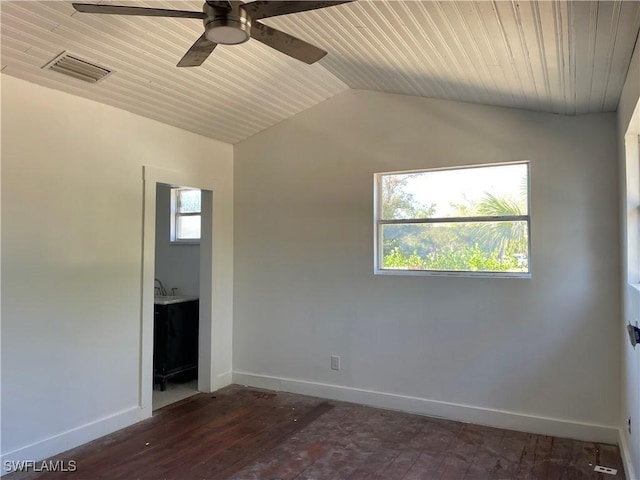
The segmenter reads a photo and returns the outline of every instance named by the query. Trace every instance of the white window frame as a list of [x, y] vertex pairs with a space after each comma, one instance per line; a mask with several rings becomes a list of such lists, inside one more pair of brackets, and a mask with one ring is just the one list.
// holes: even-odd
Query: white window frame
[[[374, 275], [411, 276], [443, 276], [456, 277], [523, 278], [532, 278], [531, 243], [531, 192], [530, 161], [518, 161], [423, 169], [399, 171], [380, 172], [374, 174]], [[428, 270], [388, 269], [382, 268], [383, 260], [383, 249], [382, 226], [397, 224], [427, 224], [450, 223], [499, 222], [502, 221], [527, 221], [528, 272], [497, 272], [462, 270], [451, 271], [443, 270]], [[527, 215], [491, 216], [448, 217], [441, 217], [410, 219], [393, 219], [385, 220], [381, 219], [382, 205], [381, 183], [383, 176], [443, 171], [448, 171], [478, 168], [514, 165], [527, 165]]]
[[202, 222], [202, 204], [199, 210], [201, 211], [184, 213], [178, 211], [179, 196], [181, 191], [185, 191], [198, 190], [198, 189], [186, 187], [175, 187], [171, 189], [171, 215], [170, 242], [173, 244], [199, 244], [201, 236], [198, 238], [182, 238], [178, 236], [177, 226], [179, 217], [188, 217], [190, 216], [199, 217]]
[[634, 133], [633, 128], [634, 122], [632, 121], [628, 132], [625, 136], [625, 144], [626, 208], [627, 213], [626, 218], [626, 275], [628, 285], [636, 290], [640, 291], [640, 109], [637, 115], [638, 119], [638, 134]]

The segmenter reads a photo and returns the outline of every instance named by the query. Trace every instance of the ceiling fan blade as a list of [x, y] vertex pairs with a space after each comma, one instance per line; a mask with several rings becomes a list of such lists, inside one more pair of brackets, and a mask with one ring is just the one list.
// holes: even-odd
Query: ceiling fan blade
[[200, 66], [209, 56], [213, 51], [217, 45], [217, 44], [207, 39], [204, 34], [190, 47], [190, 48], [177, 65], [179, 67], [191, 67]]
[[108, 5], [101, 5], [78, 3], [72, 3], [73, 7], [79, 12], [88, 13], [125, 15], [169, 17], [204, 19], [205, 13], [201, 12], [162, 9], [126, 6]]
[[302, 40], [278, 30], [258, 22], [253, 22], [251, 28], [251, 37], [287, 55], [309, 64], [315, 63], [327, 54], [327, 52]]
[[354, 0], [315, 1], [311, 0], [304, 0], [300, 1], [292, 0], [270, 0], [266, 1], [256, 1], [249, 3], [243, 4], [242, 7], [249, 15], [254, 20], [288, 14], [324, 8], [354, 1]]
[[222, 9], [231, 10], [232, 6], [229, 0], [218, 0], [220, 1], [212, 0], [206, 0], [206, 3], [211, 6], [217, 8]]

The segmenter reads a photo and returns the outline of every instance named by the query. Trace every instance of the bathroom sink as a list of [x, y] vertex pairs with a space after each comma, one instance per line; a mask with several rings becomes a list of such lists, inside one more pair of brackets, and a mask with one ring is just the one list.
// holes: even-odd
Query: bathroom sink
[[167, 296], [154, 296], [154, 305], [166, 305], [179, 303], [196, 300], [198, 299], [198, 296], [182, 295], [171, 295]]

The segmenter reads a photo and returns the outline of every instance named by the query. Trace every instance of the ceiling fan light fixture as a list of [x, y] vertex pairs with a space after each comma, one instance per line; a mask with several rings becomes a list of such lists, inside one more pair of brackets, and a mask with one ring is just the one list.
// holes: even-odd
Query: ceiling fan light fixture
[[217, 16], [205, 24], [205, 37], [212, 42], [224, 45], [234, 45], [243, 43], [249, 40], [250, 36], [250, 29], [251, 25], [247, 18], [242, 16], [237, 17], [229, 15]]

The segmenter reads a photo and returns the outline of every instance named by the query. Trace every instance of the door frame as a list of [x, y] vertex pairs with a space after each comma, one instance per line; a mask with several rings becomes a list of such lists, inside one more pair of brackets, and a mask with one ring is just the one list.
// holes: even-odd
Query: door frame
[[220, 253], [216, 247], [222, 242], [215, 242], [220, 233], [220, 229], [215, 229], [216, 217], [214, 205], [214, 197], [219, 188], [216, 181], [183, 172], [173, 171], [145, 165], [143, 169], [143, 240], [141, 290], [141, 306], [139, 407], [143, 410], [143, 418], [152, 415], [153, 376], [153, 336], [154, 302], [156, 204], [156, 185], [161, 184], [202, 189], [202, 205], [200, 255], [200, 285], [198, 391], [211, 392], [231, 382], [231, 374], [223, 371], [225, 362], [220, 361], [220, 355], [214, 355], [214, 350], [219, 347], [224, 351], [230, 351], [230, 345], [217, 345], [231, 340], [214, 334], [217, 330], [224, 330], [224, 324], [229, 322], [224, 316], [225, 299], [223, 282], [213, 280], [214, 258]]

